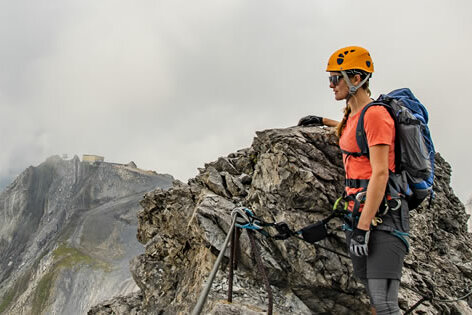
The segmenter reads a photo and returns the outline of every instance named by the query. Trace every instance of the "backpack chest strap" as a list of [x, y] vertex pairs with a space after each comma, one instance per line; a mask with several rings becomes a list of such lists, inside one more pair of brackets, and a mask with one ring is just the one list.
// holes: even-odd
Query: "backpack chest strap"
[[367, 188], [369, 181], [369, 179], [345, 179], [345, 186], [351, 188]]
[[359, 157], [368, 155], [368, 154], [360, 152], [352, 152], [346, 151], [341, 149], [341, 152], [349, 156]]

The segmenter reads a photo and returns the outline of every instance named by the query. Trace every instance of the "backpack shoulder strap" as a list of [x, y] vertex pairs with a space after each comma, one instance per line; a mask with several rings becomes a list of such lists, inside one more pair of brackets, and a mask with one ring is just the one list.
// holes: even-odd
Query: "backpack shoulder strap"
[[375, 101], [368, 104], [363, 108], [359, 118], [358, 123], [356, 129], [356, 140], [358, 145], [360, 149], [360, 154], [369, 157], [369, 148], [367, 139], [364, 126], [365, 116], [366, 111], [371, 107], [374, 106], [382, 106], [387, 107], [389, 106], [385, 103], [378, 100]]
[[[393, 107], [389, 103], [392, 99], [385, 95], [381, 95], [378, 100], [368, 104], [364, 107], [360, 115], [358, 123], [356, 129], [356, 139], [362, 155], [369, 157], [369, 148], [364, 126], [364, 117], [366, 112], [370, 107], [375, 106], [383, 106], [391, 116], [394, 122], [394, 127], [397, 133], [398, 129], [398, 124], [395, 113]], [[400, 135], [396, 134], [395, 139], [395, 164], [396, 166], [400, 165], [400, 149], [399, 136]]]

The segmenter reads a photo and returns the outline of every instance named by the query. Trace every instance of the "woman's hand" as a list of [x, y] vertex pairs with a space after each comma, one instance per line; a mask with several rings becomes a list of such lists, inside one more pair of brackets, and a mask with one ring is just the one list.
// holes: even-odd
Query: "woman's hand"
[[312, 115], [308, 115], [310, 116], [306, 116], [300, 119], [298, 123], [298, 126], [323, 126], [323, 118], [318, 116]]
[[369, 231], [361, 230], [357, 228], [355, 228], [352, 235], [350, 243], [350, 251], [353, 255], [358, 256], [368, 256], [368, 245], [370, 234], [370, 229]]
[[312, 115], [302, 117], [298, 123], [298, 126], [323, 126], [336, 127], [339, 123], [338, 121], [327, 118], [325, 118], [318, 116]]

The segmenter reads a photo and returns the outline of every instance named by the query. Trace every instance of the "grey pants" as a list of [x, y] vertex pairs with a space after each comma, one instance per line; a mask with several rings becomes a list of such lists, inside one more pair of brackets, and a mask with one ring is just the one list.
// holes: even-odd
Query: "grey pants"
[[392, 314], [397, 315], [401, 314], [400, 309], [398, 305], [398, 293], [400, 282], [400, 280], [394, 279], [360, 279], [365, 286], [370, 299], [371, 304], [375, 309], [377, 315], [383, 315]]
[[[350, 254], [353, 265], [354, 275], [359, 279], [396, 279], [400, 280], [402, 271], [404, 258], [407, 252], [407, 249], [405, 245], [399, 238], [388, 232], [373, 230], [375, 231], [371, 231], [369, 243], [369, 255], [360, 257]], [[348, 231], [346, 232], [347, 247], [349, 247], [352, 232]]]

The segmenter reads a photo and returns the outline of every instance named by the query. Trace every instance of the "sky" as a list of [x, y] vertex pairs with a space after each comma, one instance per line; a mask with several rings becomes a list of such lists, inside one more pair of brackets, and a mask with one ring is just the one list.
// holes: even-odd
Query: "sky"
[[368, 0], [351, 1], [213, 0], [193, 1], [171, 0], [156, 1], [146, 0], [84, 0], [14, 1], [0, 0], [0, 182], [18, 174], [30, 165], [37, 165], [52, 155], [96, 154], [104, 156], [106, 161], [122, 163], [133, 161], [141, 168], [170, 174], [183, 181], [196, 175], [197, 168], [239, 149], [249, 147], [257, 130], [294, 126], [302, 116], [312, 114], [340, 120], [344, 103], [334, 101], [325, 70], [329, 55], [339, 48], [351, 45], [363, 46], [370, 51], [375, 67], [371, 88], [374, 97], [400, 87], [409, 87], [429, 109], [430, 127], [436, 149], [453, 167], [452, 187], [464, 203], [471, 195], [469, 159], [472, 155], [472, 146], [468, 140], [472, 135], [469, 76], [472, 69], [472, 2], [468, 0], [390, 1]]

